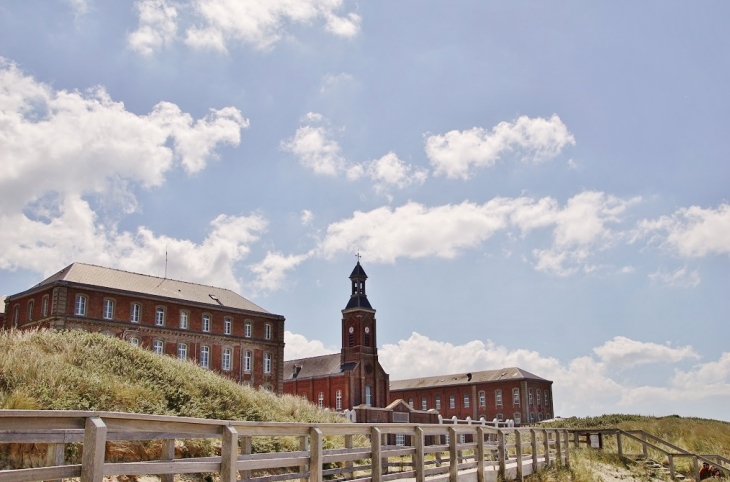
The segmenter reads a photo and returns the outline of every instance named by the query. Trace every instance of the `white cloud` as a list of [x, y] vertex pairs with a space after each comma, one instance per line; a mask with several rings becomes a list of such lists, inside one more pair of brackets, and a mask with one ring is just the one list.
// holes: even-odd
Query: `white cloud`
[[303, 210], [301, 213], [301, 221], [302, 225], [310, 225], [314, 218], [314, 214], [311, 211], [307, 210]]
[[268, 252], [264, 260], [252, 265], [250, 268], [253, 273], [257, 275], [256, 280], [251, 284], [258, 289], [272, 291], [280, 288], [285, 280], [286, 272], [295, 268], [304, 261], [310, 257], [310, 254], [296, 255], [292, 255], [286, 256], [280, 253], [273, 252]]
[[517, 151], [522, 153], [522, 160], [537, 163], [556, 157], [566, 145], [575, 144], [574, 137], [556, 114], [549, 119], [521, 116], [514, 122], [501, 122], [489, 131], [479, 127], [464, 131], [452, 130], [443, 135], [431, 135], [426, 138], [425, 151], [434, 169], [436, 175], [445, 175], [450, 178], [459, 178], [468, 179], [473, 173], [473, 167], [492, 167], [506, 152]]
[[659, 241], [662, 246], [671, 250], [681, 257], [702, 257], [717, 254], [721, 255], [726, 254], [730, 255], [730, 204], [723, 203], [716, 209], [704, 209], [698, 206], [680, 209], [670, 216], [662, 216], [655, 220], [643, 220], [638, 223], [639, 236], [653, 236], [653, 241]]
[[158, 276], [164, 275], [165, 252], [169, 258], [168, 277], [206, 284], [225, 287], [239, 291], [241, 287], [233, 272], [233, 265], [247, 256], [250, 251], [249, 245], [256, 241], [259, 233], [265, 230], [266, 221], [256, 216], [219, 216], [210, 223], [211, 231], [201, 243], [154, 234], [149, 228], [141, 227], [134, 232], [120, 232], [112, 225], [104, 225], [86, 201], [68, 194], [58, 205], [59, 213], [48, 222], [32, 220], [20, 213], [0, 215], [0, 228], [8, 234], [0, 239], [0, 268], [9, 270], [23, 268], [49, 275], [71, 262], [80, 261]]
[[352, 11], [341, 16], [336, 13], [343, 7], [343, 0], [269, 0], [262, 2], [255, 0], [179, 0], [174, 2], [169, 0], [137, 0], [136, 7], [139, 17], [139, 27], [127, 37], [130, 46], [141, 53], [149, 54], [169, 44], [176, 39], [178, 29], [185, 30], [184, 41], [191, 48], [208, 49], [226, 52], [231, 44], [246, 44], [261, 50], [267, 50], [288, 34], [287, 29], [291, 24], [310, 25], [318, 21], [322, 22], [325, 30], [339, 37], [352, 38], [360, 32], [361, 17]]
[[313, 357], [323, 355], [336, 353], [340, 350], [331, 347], [327, 349], [321, 341], [315, 340], [308, 340], [302, 335], [296, 334], [289, 331], [285, 331], [284, 340], [286, 346], [285, 355], [285, 360], [295, 360], [303, 358]]
[[90, 0], [65, 0], [74, 10], [77, 15], [82, 15], [88, 12]]
[[139, 0], [134, 3], [140, 20], [137, 30], [128, 34], [127, 42], [130, 48], [144, 55], [149, 55], [173, 42], [177, 34], [177, 28], [178, 12], [174, 5], [167, 0]]
[[333, 88], [346, 84], [351, 83], [355, 78], [350, 74], [344, 72], [337, 75], [334, 75], [329, 73], [324, 77], [323, 84], [320, 90], [323, 93]]
[[[122, 103], [113, 101], [101, 86], [86, 92], [58, 91], [23, 74], [13, 63], [3, 59], [0, 63], [0, 149], [3, 154], [3, 168], [0, 172], [0, 229], [6, 233], [0, 240], [0, 269], [26, 268], [48, 275], [72, 261], [83, 261], [157, 275], [164, 274], [164, 255], [166, 248], [170, 258], [169, 276], [235, 288], [240, 286], [232, 271], [233, 264], [248, 255], [250, 245], [266, 227], [266, 221], [257, 216], [219, 216], [213, 220], [207, 237], [200, 243], [158, 235], [144, 227], [131, 231], [118, 232], [115, 215], [136, 209], [136, 200], [132, 189], [138, 187], [149, 188], [163, 185], [167, 171], [179, 166], [191, 174], [203, 169], [219, 143], [237, 145], [240, 141], [240, 130], [249, 124], [238, 110], [231, 107], [212, 111], [206, 118], [195, 120], [172, 103], [160, 103], [147, 115], [137, 115], [127, 111]], [[108, 220], [92, 209], [87, 196], [94, 196], [111, 216]]]
[[534, 199], [526, 197], [514, 198], [495, 198], [481, 205], [467, 201], [460, 204], [430, 207], [414, 202], [395, 208], [386, 206], [367, 212], [356, 211], [352, 217], [330, 224], [325, 237], [319, 245], [319, 254], [329, 257], [343, 251], [350, 251], [357, 245], [370, 260], [391, 263], [400, 257], [417, 258], [431, 256], [452, 258], [465, 249], [477, 247], [496, 233], [512, 227], [522, 230], [523, 236], [538, 228], [553, 228], [553, 243], [548, 249], [534, 249], [537, 270], [560, 275], [571, 274], [579, 269], [588, 272], [596, 268], [586, 263], [595, 251], [606, 249], [622, 238], [622, 233], [609, 228], [609, 224], [619, 224], [627, 208], [639, 199], [623, 200], [600, 192], [586, 191], [570, 198], [562, 209], [553, 198]]
[[673, 287], [697, 287], [700, 283], [700, 276], [697, 270], [690, 270], [686, 265], [674, 271], [667, 271], [661, 268], [660, 268], [655, 272], [649, 274], [648, 276], [651, 281], [655, 283], [664, 284]]
[[97, 87], [84, 93], [53, 89], [23, 74], [13, 63], [3, 59], [0, 63], [0, 123], [3, 127], [0, 136], [0, 150], [3, 154], [3, 168], [0, 172], [0, 201], [6, 210], [13, 212], [49, 193], [69, 194], [104, 193], [111, 188], [123, 188], [125, 182], [138, 183], [147, 188], [163, 184], [165, 173], [179, 163], [188, 172], [200, 171], [213, 156], [218, 143], [237, 145], [240, 141], [240, 130], [249, 124], [237, 109], [230, 107], [213, 111], [205, 118], [196, 120], [173, 104], [165, 102], [158, 103], [148, 115], [136, 115], [126, 110], [121, 102], [114, 102], [102, 87]]
[[323, 126], [316, 127], [307, 125], [297, 129], [294, 137], [281, 143], [282, 149], [294, 153], [299, 159], [301, 164], [317, 174], [335, 176], [343, 172], [346, 168], [346, 161], [340, 154], [340, 147], [336, 141], [329, 139], [329, 133], [327, 128]]
[[690, 358], [699, 359], [700, 357], [691, 346], [675, 347], [648, 342], [640, 342], [621, 336], [617, 336], [598, 347], [594, 348], [593, 352], [606, 364], [624, 369], [640, 365], [652, 363], [675, 363]]
[[401, 189], [413, 184], [423, 184], [429, 175], [426, 169], [415, 168], [399, 159], [395, 153], [390, 152], [379, 159], [368, 162], [366, 170], [367, 174], [375, 183], [376, 190], [382, 191], [391, 185]]
[[[413, 184], [422, 184], [428, 178], [428, 171], [405, 163], [392, 151], [380, 158], [362, 163], [356, 163], [346, 160], [341, 154], [341, 148], [335, 140], [331, 139], [332, 134], [326, 120], [321, 114], [309, 112], [301, 120], [309, 125], [298, 128], [293, 138], [285, 140], [280, 143], [281, 148], [294, 154], [299, 160], [300, 164], [319, 175], [336, 176], [344, 175], [348, 180], [354, 181], [366, 176], [372, 180], [376, 191], [383, 192], [392, 187], [402, 189]], [[315, 126], [311, 124], [325, 124]]]

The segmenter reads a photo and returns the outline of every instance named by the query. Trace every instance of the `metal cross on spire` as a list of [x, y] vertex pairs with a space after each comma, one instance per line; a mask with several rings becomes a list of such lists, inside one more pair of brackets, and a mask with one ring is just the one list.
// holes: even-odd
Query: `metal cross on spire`
[[359, 250], [356, 255], [356, 256], [358, 260], [358, 264], [362, 256], [360, 255]]

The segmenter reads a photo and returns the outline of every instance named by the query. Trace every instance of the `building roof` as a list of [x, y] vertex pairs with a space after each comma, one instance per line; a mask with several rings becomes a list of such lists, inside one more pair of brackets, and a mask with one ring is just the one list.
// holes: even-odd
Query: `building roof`
[[231, 308], [267, 314], [271, 313], [234, 292], [227, 289], [135, 273], [76, 262], [70, 265], [38, 284], [35, 288], [46, 286], [61, 281], [143, 294], [152, 296], [176, 299], [181, 301], [211, 305], [215, 307]]
[[391, 391], [441, 387], [469, 384], [483, 383], [503, 381], [526, 380], [542, 381], [552, 383], [552, 382], [517, 367], [509, 367], [500, 369], [475, 372], [417, 378], [391, 381], [390, 386]]
[[284, 381], [290, 380], [321, 377], [325, 376], [338, 375], [354, 369], [357, 364], [356, 362], [341, 364], [341, 353], [334, 353], [336, 354], [325, 355], [295, 360], [284, 361]]
[[361, 279], [367, 279], [367, 276], [359, 261], [358, 261], [350, 276], [350, 279], [356, 278]]

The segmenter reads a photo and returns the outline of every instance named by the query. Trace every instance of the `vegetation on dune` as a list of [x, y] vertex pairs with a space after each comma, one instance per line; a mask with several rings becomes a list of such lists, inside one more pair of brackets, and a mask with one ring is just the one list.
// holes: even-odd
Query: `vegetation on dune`
[[41, 330], [37, 331], [5, 331], [0, 333], [0, 408], [11, 409], [84, 410], [112, 411], [236, 420], [296, 422], [337, 422], [343, 420], [337, 414], [319, 409], [312, 404], [293, 396], [282, 396], [238, 384], [192, 363], [158, 355], [111, 337], [89, 332]]

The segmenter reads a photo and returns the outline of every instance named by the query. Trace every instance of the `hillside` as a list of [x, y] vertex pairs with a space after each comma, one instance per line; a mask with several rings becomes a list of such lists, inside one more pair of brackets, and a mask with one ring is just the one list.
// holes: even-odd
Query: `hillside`
[[84, 410], [114, 411], [223, 419], [258, 421], [337, 422], [343, 419], [333, 413], [322, 410], [296, 397], [277, 395], [238, 384], [199, 367], [193, 363], [155, 354], [147, 350], [133, 346], [118, 339], [81, 331], [64, 331], [43, 330], [23, 332], [0, 331], [0, 408], [11, 409]]

